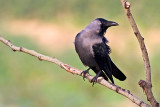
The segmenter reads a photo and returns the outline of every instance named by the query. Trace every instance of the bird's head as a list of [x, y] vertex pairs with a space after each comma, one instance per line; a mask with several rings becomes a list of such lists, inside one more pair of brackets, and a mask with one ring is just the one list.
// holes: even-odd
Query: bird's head
[[115, 22], [106, 20], [102, 18], [98, 18], [94, 20], [89, 24], [89, 26], [88, 27], [97, 33], [98, 33], [103, 36], [108, 28], [112, 26], [118, 26], [119, 24]]
[[106, 20], [102, 18], [98, 18], [94, 20], [94, 22], [95, 20], [97, 24], [98, 23], [102, 26], [100, 27], [105, 27], [118, 26], [119, 24], [115, 22]]

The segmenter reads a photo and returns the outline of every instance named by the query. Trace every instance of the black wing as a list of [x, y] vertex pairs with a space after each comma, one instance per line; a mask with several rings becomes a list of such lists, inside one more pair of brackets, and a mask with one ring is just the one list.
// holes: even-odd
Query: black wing
[[105, 75], [107, 75], [109, 79], [110, 79], [112, 83], [114, 83], [112, 75], [112, 70], [110, 58], [108, 54], [109, 54], [109, 49], [111, 49], [104, 44], [106, 43], [98, 43], [100, 44], [96, 44], [92, 46], [94, 54], [95, 59], [100, 68], [100, 69], [104, 71]]
[[101, 70], [103, 70], [105, 75], [109, 76], [108, 77], [112, 82], [113, 84], [114, 82], [112, 76], [112, 75], [118, 79], [122, 81], [126, 79], [126, 77], [116, 66], [112, 61], [109, 56], [110, 51], [110, 47], [103, 42], [98, 44], [93, 45], [92, 49], [93, 47], [93, 50], [95, 59]]

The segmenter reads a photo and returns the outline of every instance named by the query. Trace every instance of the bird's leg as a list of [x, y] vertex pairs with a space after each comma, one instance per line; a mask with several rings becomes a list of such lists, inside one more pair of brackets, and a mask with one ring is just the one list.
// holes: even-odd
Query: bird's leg
[[97, 81], [97, 79], [100, 75], [102, 71], [101, 70], [95, 75], [97, 76], [93, 77], [93, 80], [92, 78], [91, 83], [93, 83], [92, 87]]
[[90, 67], [86, 70], [82, 71], [80, 75], [83, 76], [83, 80], [85, 81], [85, 75], [90, 72], [89, 71], [91, 68]]

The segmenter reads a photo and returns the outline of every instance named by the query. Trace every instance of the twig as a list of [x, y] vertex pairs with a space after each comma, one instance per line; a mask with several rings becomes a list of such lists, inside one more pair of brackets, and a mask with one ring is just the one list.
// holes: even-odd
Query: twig
[[[73, 74], [75, 74], [81, 76], [81, 73], [82, 71], [78, 69], [71, 67], [71, 66], [60, 61], [54, 57], [52, 57], [46, 56], [37, 52], [36, 51], [27, 49], [23, 47], [18, 47], [14, 45], [9, 41], [11, 40], [8, 40], [4, 39], [1, 35], [0, 37], [0, 41], [4, 43], [6, 45], [10, 47], [13, 51], [17, 51], [26, 53], [36, 57], [41, 61], [43, 60], [46, 61], [51, 62], [56, 64], [65, 70]], [[129, 99], [133, 102], [141, 107], [149, 107], [151, 106], [147, 104], [143, 101], [135, 96], [131, 93], [129, 92], [131, 91], [122, 88], [109, 82], [105, 80], [101, 77], [99, 77], [97, 83], [98, 83], [118, 93], [124, 96]], [[86, 78], [87, 78], [90, 83], [92, 79], [94, 77], [88, 74], [86, 74]]]
[[141, 35], [134, 19], [130, 10], [131, 5], [130, 4], [129, 2], [122, 0], [120, 0], [124, 8], [125, 12], [128, 17], [129, 21], [131, 25], [135, 35], [137, 38], [141, 49], [144, 62], [145, 68], [145, 80], [140, 80], [139, 83], [140, 87], [142, 87], [147, 97], [147, 99], [151, 104], [154, 107], [159, 107], [159, 104], [154, 97], [152, 91], [151, 73], [150, 63], [147, 50], [144, 42], [144, 38]]

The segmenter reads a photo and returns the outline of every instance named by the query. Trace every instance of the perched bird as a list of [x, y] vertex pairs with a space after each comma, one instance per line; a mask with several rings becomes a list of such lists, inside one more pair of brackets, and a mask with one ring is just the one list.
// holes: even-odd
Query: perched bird
[[108, 77], [110, 79], [113, 84], [114, 84], [114, 81], [112, 75], [116, 78], [122, 81], [123, 81], [127, 78], [126, 77], [117, 67], [112, 61], [109, 55], [111, 51], [110, 47], [106, 44], [108, 41], [104, 36], [107, 29], [112, 26], [118, 26], [118, 23], [112, 21], [108, 21], [102, 18], [98, 18], [94, 20], [89, 24], [89, 25], [80, 32], [77, 35], [75, 39], [75, 49], [80, 59], [84, 65], [89, 67], [89, 68], [81, 73], [82, 76], [83, 74], [83, 79], [85, 78], [85, 74], [89, 72], [90, 68], [91, 69], [96, 73], [96, 76], [92, 79], [93, 85], [97, 82], [97, 78], [101, 76], [102, 77], [106, 80], [108, 81]]

